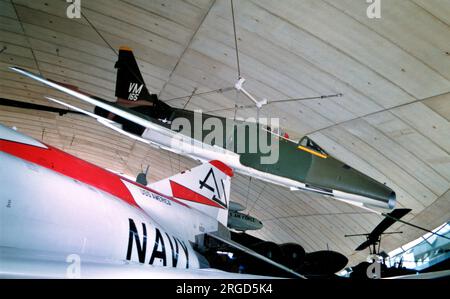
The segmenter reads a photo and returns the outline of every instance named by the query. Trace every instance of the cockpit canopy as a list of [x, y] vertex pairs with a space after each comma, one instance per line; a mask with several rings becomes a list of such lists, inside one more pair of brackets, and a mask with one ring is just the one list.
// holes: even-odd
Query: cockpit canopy
[[317, 144], [312, 140], [306, 136], [304, 136], [300, 141], [298, 145], [298, 148], [306, 151], [322, 158], [327, 158], [328, 156], [327, 152], [326, 152]]

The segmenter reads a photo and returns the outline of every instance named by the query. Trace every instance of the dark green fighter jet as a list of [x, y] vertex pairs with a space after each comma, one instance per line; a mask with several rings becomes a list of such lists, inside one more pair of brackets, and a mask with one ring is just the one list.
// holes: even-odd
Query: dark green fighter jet
[[281, 134], [277, 124], [267, 120], [258, 123], [234, 120], [172, 107], [148, 91], [132, 51], [128, 48], [122, 47], [119, 52], [119, 58], [116, 64], [117, 71], [116, 90], [117, 102], [112, 103], [79, 91], [76, 87], [58, 83], [16, 67], [11, 69], [37, 81], [96, 106], [93, 113], [84, 110], [56, 99], [47, 97], [50, 100], [95, 118], [102, 124], [131, 138], [137, 139], [150, 145], [193, 158], [200, 161], [219, 160], [227, 164], [237, 172], [272, 183], [288, 187], [292, 190], [304, 190], [319, 193], [358, 206], [391, 209], [395, 207], [396, 199], [395, 192], [385, 185], [365, 175], [331, 156], [311, 139], [305, 136], [299, 141], [290, 140], [288, 134]]

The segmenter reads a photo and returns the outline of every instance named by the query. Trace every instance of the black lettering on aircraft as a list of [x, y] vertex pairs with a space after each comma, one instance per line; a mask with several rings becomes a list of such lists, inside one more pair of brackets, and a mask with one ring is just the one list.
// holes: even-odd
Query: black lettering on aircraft
[[189, 268], [189, 256], [187, 247], [185, 243], [181, 241], [174, 237], [175, 242], [179, 242], [185, 254], [186, 258], [186, 268]]
[[[133, 247], [135, 242], [139, 263], [145, 263], [146, 260], [147, 242], [148, 237], [147, 232], [147, 227], [145, 223], [142, 223], [142, 227], [143, 237], [140, 236], [134, 221], [130, 217], [129, 222], [129, 235], [126, 259], [130, 261], [132, 260]], [[157, 258], [162, 260], [163, 266], [167, 266], [167, 262], [166, 249], [163, 236], [158, 228], [155, 228], [155, 240], [150, 259], [148, 264], [153, 264]], [[170, 247], [170, 252], [172, 256], [172, 266], [177, 267], [180, 255], [180, 247], [182, 248], [186, 258], [186, 268], [189, 268], [189, 253], [187, 245], [182, 241], [174, 237], [171, 238], [169, 234], [165, 233], [168, 239]]]
[[147, 245], [147, 232], [145, 223], [142, 223], [143, 231], [143, 243], [142, 247], [141, 244], [138, 232], [135, 224], [133, 220], [129, 218], [129, 237], [127, 254], [126, 258], [127, 260], [131, 260], [132, 251], [133, 245], [133, 239], [136, 243], [136, 245], [138, 256], [138, 258], [140, 263], [144, 263], [145, 262], [145, 258]]
[[138, 83], [130, 83], [129, 88], [128, 90], [129, 94], [128, 100], [135, 101], [137, 101], [142, 90], [144, 85], [143, 84], [139, 85]]
[[[200, 190], [201, 189], [205, 188], [213, 192], [213, 196], [212, 200], [216, 201], [218, 203], [223, 206], [224, 204], [221, 200], [220, 200], [222, 196], [221, 196], [217, 182], [213, 169], [211, 168], [202, 182], [202, 180], [199, 181], [200, 186]], [[212, 177], [215, 188], [206, 183], [211, 175]], [[226, 200], [225, 198], [225, 208], [227, 205]], [[216, 195], [217, 193], [218, 197], [217, 199]], [[223, 181], [222, 184], [223, 186]]]
[[224, 183], [222, 179], [221, 178], [221, 183], [224, 197], [225, 203], [226, 208], [228, 205], [228, 200], [226, 194]]
[[[165, 246], [163, 238], [158, 228], [155, 229], [156, 233], [155, 241], [152, 253], [149, 264], [153, 264], [156, 257], [157, 258], [162, 259], [163, 263], [163, 267], [167, 265], [166, 256]], [[158, 248], [161, 243], [161, 250], [158, 250]]]
[[179, 249], [178, 242], [174, 238], [175, 250], [174, 249], [172, 241], [169, 235], [166, 232], [166, 235], [168, 239], [172, 254], [172, 266], [175, 267], [176, 267], [178, 263]]

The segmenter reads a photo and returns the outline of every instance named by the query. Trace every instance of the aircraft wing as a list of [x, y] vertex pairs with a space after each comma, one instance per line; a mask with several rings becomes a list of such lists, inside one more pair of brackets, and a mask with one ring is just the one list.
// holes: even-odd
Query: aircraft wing
[[[369, 239], [376, 239], [385, 231], [397, 221], [396, 219], [400, 219], [411, 211], [411, 209], [400, 209], [400, 208], [394, 210], [388, 214], [391, 217], [385, 217], [373, 230], [369, 235]], [[392, 217], [394, 218], [389, 218]]]

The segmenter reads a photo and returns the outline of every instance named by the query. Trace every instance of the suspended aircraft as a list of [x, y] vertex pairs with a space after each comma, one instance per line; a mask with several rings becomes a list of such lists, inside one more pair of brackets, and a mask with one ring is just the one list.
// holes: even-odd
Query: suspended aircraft
[[[395, 192], [387, 186], [367, 176], [330, 155], [306, 135], [298, 142], [276, 132], [267, 124], [243, 122], [173, 107], [158, 99], [157, 94], [150, 94], [145, 84], [132, 51], [125, 46], [119, 49], [119, 58], [116, 64], [117, 71], [116, 90], [117, 103], [112, 103], [82, 92], [75, 88], [52, 81], [17, 67], [11, 67], [12, 70], [85, 102], [95, 105], [94, 113], [84, 110], [60, 100], [48, 97], [48, 99], [70, 109], [93, 117], [102, 124], [129, 137], [159, 148], [190, 157], [203, 163], [212, 160], [222, 161], [237, 172], [265, 181], [287, 187], [293, 190], [304, 190], [317, 193], [361, 207], [372, 207], [390, 209], [395, 208], [396, 198]], [[260, 147], [263, 141], [266, 147]], [[252, 125], [256, 129], [251, 132]], [[211, 138], [211, 134], [217, 137]], [[198, 124], [201, 129], [197, 130]]]
[[226, 245], [274, 269], [270, 272], [282, 277], [303, 277], [297, 273], [231, 240], [230, 233], [226, 227], [228, 214], [230, 183], [234, 171], [220, 161], [213, 160], [192, 169], [146, 186], [108, 171], [6, 127], [0, 126], [0, 277], [7, 278], [132, 278], [255, 278], [269, 275], [260, 271], [259, 276], [250, 276], [213, 269], [202, 253], [206, 251], [218, 253], [215, 248], [205, 243], [204, 239], [214, 240], [216, 246]]
[[233, 110], [256, 107], [257, 111], [256, 123], [242, 122], [225, 118], [172, 107], [159, 99], [157, 95], [150, 93], [145, 83], [131, 49], [127, 47], [120, 48], [116, 65], [117, 70], [116, 91], [117, 103], [112, 103], [55, 82], [16, 67], [11, 68], [26, 76], [95, 106], [94, 114], [54, 98], [48, 99], [71, 109], [96, 118], [100, 123], [128, 136], [154, 146], [184, 155], [200, 161], [219, 160], [228, 165], [237, 172], [265, 181], [287, 187], [293, 190], [304, 190], [317, 193], [364, 208], [394, 209], [396, 201], [396, 194], [391, 188], [365, 175], [331, 156], [309, 137], [305, 136], [299, 141], [290, 139], [288, 134], [281, 131], [277, 124], [261, 121], [258, 114], [262, 108], [269, 105], [295, 101], [341, 97], [341, 93], [313, 97], [284, 99], [275, 101], [266, 99], [258, 100], [244, 88], [245, 78], [241, 77], [237, 34], [233, 0], [230, 0], [237, 65], [237, 80], [234, 86], [197, 94], [195, 92], [189, 96], [189, 100], [194, 96], [216, 92], [222, 93], [234, 89], [252, 101], [252, 106], [234, 106]]

